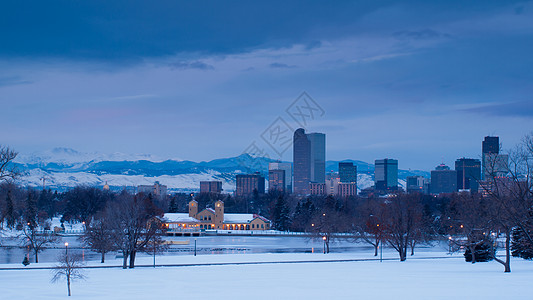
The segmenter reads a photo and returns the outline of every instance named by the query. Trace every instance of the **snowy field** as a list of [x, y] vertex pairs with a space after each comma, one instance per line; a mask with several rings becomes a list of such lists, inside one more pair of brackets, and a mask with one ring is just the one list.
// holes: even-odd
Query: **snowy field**
[[[461, 255], [450, 256], [443, 252], [420, 253], [402, 263], [396, 260], [340, 262], [322, 262], [326, 260], [344, 260], [358, 258], [375, 258], [369, 254], [340, 253], [326, 254], [318, 253], [201, 255], [197, 256], [167, 256], [157, 257], [157, 264], [206, 264], [191, 266], [167, 267], [141, 267], [125, 270], [118, 268], [86, 269], [87, 280], [74, 282], [72, 287], [73, 299], [411, 299], [531, 299], [533, 292], [533, 262], [515, 258], [512, 263], [512, 273], [505, 274], [501, 265], [495, 262], [471, 264], [465, 262]], [[50, 299], [67, 298], [65, 282], [50, 284], [51, 270], [29, 269], [17, 264], [4, 264], [0, 267], [15, 267], [21, 270], [0, 270], [1, 299]], [[284, 263], [209, 265], [213, 263], [271, 262], [279, 261], [300, 261], [300, 263]], [[149, 265], [153, 263], [151, 256], [141, 256], [138, 260], [138, 265]], [[111, 266], [120, 264], [120, 259], [112, 258], [104, 265]], [[51, 263], [30, 264], [30, 267], [46, 267]], [[386, 251], [384, 257], [395, 258], [394, 253]], [[89, 265], [99, 265], [96, 261]], [[322, 261], [318, 262], [305, 262], [301, 261]], [[434, 259], [428, 257], [444, 257]]]

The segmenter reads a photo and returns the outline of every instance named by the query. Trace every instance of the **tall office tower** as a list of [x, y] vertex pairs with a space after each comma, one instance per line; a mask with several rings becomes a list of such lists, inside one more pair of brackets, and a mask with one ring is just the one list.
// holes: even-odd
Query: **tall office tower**
[[340, 182], [345, 183], [356, 183], [357, 181], [357, 166], [356, 166], [351, 162], [339, 162], [339, 174]]
[[483, 141], [482, 144], [482, 154], [489, 153], [499, 154], [499, 148], [500, 146], [499, 141], [499, 137], [493, 136], [495, 137], [490, 136], [486, 136]]
[[285, 178], [284, 183], [285, 181], [285, 186], [284, 188], [285, 192], [291, 193], [292, 191], [292, 163], [285, 163], [278, 162], [274, 163], [269, 163], [269, 171], [272, 170], [281, 170], [285, 171]]
[[486, 181], [486, 180], [490, 180], [495, 177], [502, 177], [507, 175], [508, 171], [508, 155], [504, 154], [499, 154], [500, 145], [499, 142], [499, 137], [486, 136], [482, 144], [482, 179]]
[[268, 179], [269, 185], [269, 190], [281, 191], [285, 191], [286, 186], [285, 181], [285, 170], [276, 169], [274, 170], [269, 170], [269, 181]]
[[428, 179], [423, 177], [424, 176], [407, 176], [406, 181], [406, 187], [407, 193], [417, 193], [428, 194], [429, 192], [429, 181]]
[[466, 158], [460, 158], [455, 161], [455, 169], [457, 172], [457, 186], [458, 190], [469, 190], [473, 193], [477, 193], [479, 188], [479, 182], [481, 179], [481, 164], [480, 160], [476, 159]]
[[293, 147], [294, 175], [293, 185], [294, 193], [299, 194], [310, 194], [310, 188], [309, 183], [325, 183], [325, 134], [321, 133], [312, 133], [306, 134], [304, 129], [301, 128], [296, 130], [294, 134]]
[[222, 182], [220, 181], [200, 181], [200, 193], [221, 193], [222, 191]]
[[259, 194], [265, 194], [265, 178], [258, 172], [254, 174], [240, 175], [236, 175], [236, 190], [235, 192], [236, 196], [248, 196], [253, 194], [255, 189]]
[[457, 171], [451, 169], [447, 166], [443, 164], [437, 166], [435, 170], [431, 171], [431, 180], [430, 189], [431, 194], [435, 194], [435, 195], [443, 193], [453, 193], [457, 191]]
[[398, 160], [385, 158], [387, 159], [375, 160], [375, 186], [376, 190], [384, 191], [397, 190], [398, 188]]

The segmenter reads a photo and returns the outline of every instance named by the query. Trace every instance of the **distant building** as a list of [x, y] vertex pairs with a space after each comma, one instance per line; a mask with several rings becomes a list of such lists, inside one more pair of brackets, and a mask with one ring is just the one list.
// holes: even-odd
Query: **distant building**
[[309, 194], [314, 195], [327, 195], [326, 183], [309, 183]]
[[215, 209], [207, 208], [199, 212], [198, 209], [198, 202], [194, 200], [189, 202], [189, 213], [166, 213], [161, 219], [165, 228], [172, 234], [184, 232], [191, 232], [216, 229], [223, 230], [269, 230], [271, 226], [271, 222], [267, 219], [257, 214], [228, 214], [224, 212], [224, 202], [220, 201], [215, 202]]
[[382, 191], [392, 191], [398, 189], [398, 160], [385, 158], [385, 159], [375, 160], [375, 189]]
[[256, 190], [260, 194], [265, 194], [265, 178], [258, 172], [254, 174], [240, 175], [236, 175], [236, 187], [235, 196], [247, 196], [252, 195]]
[[357, 184], [355, 183], [347, 183], [341, 182], [338, 184], [337, 191], [337, 196], [342, 197], [356, 196], [357, 194]]
[[431, 179], [430, 190], [431, 194], [437, 195], [443, 193], [453, 193], [457, 191], [457, 171], [451, 169], [447, 166], [443, 164], [437, 166], [435, 170], [431, 171]]
[[406, 189], [407, 193], [414, 193], [429, 194], [429, 180], [426, 178], [422, 176], [407, 176], [406, 181]]
[[482, 180], [491, 180], [489, 178], [506, 176], [508, 172], [508, 155], [500, 154], [499, 153], [500, 148], [499, 137], [495, 136], [486, 136], [482, 144]]
[[292, 193], [292, 163], [287, 163], [278, 162], [274, 163], [269, 163], [269, 171], [272, 170], [283, 170], [285, 173], [285, 186], [284, 190], [289, 193]]
[[479, 182], [481, 179], [481, 161], [477, 159], [465, 158], [460, 158], [455, 161], [455, 169], [457, 172], [457, 190], [469, 190], [473, 193], [477, 193], [479, 189]]
[[222, 181], [200, 181], [200, 193], [221, 193], [223, 189], [222, 188]]
[[286, 177], [285, 170], [277, 169], [273, 170], [269, 170], [269, 190], [281, 191], [285, 191], [286, 187], [285, 181]]
[[339, 167], [338, 165], [339, 171], [339, 176], [340, 182], [345, 183], [357, 183], [357, 166], [356, 166], [351, 162], [339, 162]]
[[152, 185], [139, 185], [137, 188], [137, 192], [140, 193], [151, 194], [154, 196], [159, 197], [163, 197], [167, 195], [167, 187], [166, 185], [162, 185], [157, 181]]
[[294, 178], [293, 185], [294, 194], [310, 194], [309, 185], [310, 182], [319, 183], [325, 183], [325, 134], [321, 133], [312, 133], [306, 134], [304, 129], [301, 128], [296, 130], [294, 134], [293, 145]]

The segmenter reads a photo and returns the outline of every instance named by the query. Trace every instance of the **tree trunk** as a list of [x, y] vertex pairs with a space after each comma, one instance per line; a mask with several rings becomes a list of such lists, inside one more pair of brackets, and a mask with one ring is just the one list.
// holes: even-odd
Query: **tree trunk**
[[67, 277], [67, 282], [68, 292], [68, 296], [71, 296], [70, 280], [70, 276], [69, 275], [65, 276]]
[[129, 268], [134, 268], [135, 266], [135, 261], [136, 251], [132, 251], [130, 254], [129, 260], [130, 258], [129, 264]]
[[510, 263], [511, 258], [510, 245], [511, 237], [511, 233], [510, 231], [506, 233], [506, 239], [505, 243], [506, 247], [506, 258], [505, 265], [504, 263], [505, 268], [504, 272], [511, 272]]
[[411, 254], [409, 255], [413, 256], [414, 255], [414, 251], [415, 247], [414, 245], [411, 245]]
[[101, 263], [104, 263], [105, 261], [105, 252], [100, 253], [102, 254], [101, 259]]
[[35, 263], [38, 263], [38, 252], [35, 248], [34, 252], [35, 256]]
[[470, 247], [471, 255], [471, 259], [472, 257], [471, 263], [474, 264], [476, 263], [475, 248], [475, 244], [472, 248], [470, 245], [469, 249]]
[[129, 256], [127, 252], [125, 251], [123, 251], [123, 269], [126, 269], [127, 267], [128, 256]]
[[374, 245], [374, 249], [375, 251], [374, 256], [378, 256], [378, 252], [379, 244], [377, 243], [375, 244]]
[[329, 253], [330, 252], [329, 245], [329, 241], [326, 241], [326, 253]]

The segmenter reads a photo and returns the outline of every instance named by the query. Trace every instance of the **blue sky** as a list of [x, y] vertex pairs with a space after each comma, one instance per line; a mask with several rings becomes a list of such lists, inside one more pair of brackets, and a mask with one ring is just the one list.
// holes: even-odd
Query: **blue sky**
[[[85, 151], [140, 153], [199, 161], [238, 155], [254, 141], [272, 157], [277, 157], [261, 139], [261, 134], [280, 116], [296, 129], [297, 124], [288, 119], [285, 110], [305, 90], [326, 112], [308, 123], [307, 130], [327, 133], [327, 159], [356, 159], [370, 162], [383, 157], [397, 158], [401, 169], [431, 169], [443, 161], [448, 164], [462, 156], [479, 158], [483, 136], [499, 135], [504, 147], [511, 147], [533, 128], [533, 1], [306, 1], [150, 1], [14, 1], [0, 4], [0, 102], [2, 109], [0, 141], [26, 154], [59, 146]], [[292, 160], [289, 150], [281, 158]]]

